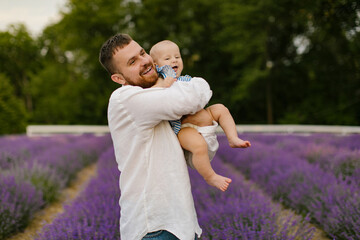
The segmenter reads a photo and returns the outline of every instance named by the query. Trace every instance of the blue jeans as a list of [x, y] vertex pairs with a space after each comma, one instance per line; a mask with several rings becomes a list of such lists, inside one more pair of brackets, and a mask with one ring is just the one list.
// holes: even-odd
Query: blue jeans
[[[165, 230], [159, 230], [159, 231], [148, 233], [147, 236], [146, 234], [142, 240], [179, 240], [176, 236], [169, 232]], [[195, 236], [194, 240], [196, 240], [198, 239], [196, 233]]]

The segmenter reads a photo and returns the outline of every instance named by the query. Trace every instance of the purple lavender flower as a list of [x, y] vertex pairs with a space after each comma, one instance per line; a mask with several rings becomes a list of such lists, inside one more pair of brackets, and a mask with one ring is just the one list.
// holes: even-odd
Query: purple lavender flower
[[119, 207], [118, 202], [120, 194], [118, 184], [119, 173], [115, 159], [113, 148], [111, 148], [103, 153], [98, 162], [98, 172], [96, 177], [90, 181], [87, 188], [82, 193], [72, 204], [65, 206], [65, 210], [63, 214], [56, 218], [53, 223], [46, 226], [38, 239], [94, 239], [120, 239], [119, 226]]
[[0, 176], [0, 239], [4, 239], [8, 237], [14, 233], [20, 231], [25, 228], [33, 216], [36, 211], [41, 208], [44, 204], [42, 197], [42, 193], [36, 189], [31, 185], [27, 183], [21, 183], [17, 182], [13, 176]]
[[[323, 228], [329, 236], [335, 239], [360, 239], [360, 210], [359, 183], [360, 169], [358, 163], [360, 137], [356, 135], [346, 136], [335, 136], [328, 134], [317, 134], [308, 136], [271, 134], [244, 134], [241, 138], [252, 141], [252, 147], [247, 149], [234, 149], [229, 147], [226, 139], [222, 134], [218, 137], [220, 145], [217, 155], [212, 163], [216, 171], [233, 179], [228, 191], [223, 193], [207, 185], [197, 172], [190, 170], [193, 194], [200, 224], [203, 229], [202, 239], [313, 239], [313, 229], [308, 225], [309, 219]], [[98, 174], [76, 200], [65, 207], [65, 212], [51, 224], [46, 226], [38, 239], [119, 239], [119, 210], [118, 201], [120, 193], [118, 187], [118, 172], [112, 147], [102, 154], [98, 164]], [[30, 175], [44, 175], [53, 182], [61, 181], [53, 176], [61, 176], [60, 179], [71, 179], [81, 167], [93, 161], [110, 143], [109, 138], [97, 141], [88, 136], [68, 142], [59, 143], [59, 148], [51, 147], [38, 151], [32, 150], [28, 151], [33, 157], [23, 161], [23, 169], [7, 165], [7, 173], [13, 172], [15, 176], [27, 176], [23, 179], [30, 179], [23, 171], [27, 169]], [[302, 215], [283, 215], [281, 206], [271, 200], [274, 199]], [[14, 155], [21, 161], [26, 158], [15, 151]], [[238, 171], [251, 180], [247, 182]], [[2, 142], [0, 138], [0, 151]], [[93, 152], [87, 150], [97, 149]]]
[[[313, 233], [313, 229], [309, 227], [306, 219], [292, 215], [285, 217], [280, 213], [280, 206], [272, 203], [270, 197], [253, 187], [251, 183], [245, 183], [243, 177], [237, 172], [222, 164], [220, 159], [214, 159], [213, 165], [217, 172], [229, 176], [232, 180], [230, 187], [225, 193], [221, 193], [212, 187], [208, 186], [196, 171], [190, 171], [193, 193], [200, 224], [203, 229], [203, 235], [202, 239], [291, 239], [299, 238], [306, 239], [311, 239]], [[296, 225], [297, 231], [294, 230]]]
[[[25, 227], [33, 216], [33, 213], [37, 211], [46, 204], [52, 202], [58, 198], [60, 190], [66, 186], [75, 176], [77, 172], [87, 165], [98, 160], [99, 154], [105, 150], [111, 143], [110, 136], [96, 137], [92, 135], [72, 136], [64, 136], [40, 138], [17, 137], [15, 138], [9, 137], [11, 144], [7, 144], [4, 137], [0, 139], [0, 150], [4, 152], [3, 156], [11, 157], [11, 161], [2, 161], [2, 168], [0, 170], [1, 175], [0, 184], [6, 184], [8, 178], [13, 179], [14, 183], [7, 185], [0, 190], [4, 191], [0, 194], [1, 211], [0, 216], [7, 219], [1, 222], [4, 234], [11, 234], [20, 230]], [[22, 201], [23, 197], [29, 195], [27, 191], [32, 191], [36, 193], [37, 198], [42, 199], [41, 204], [35, 204], [27, 200]], [[11, 202], [9, 196], [18, 196], [20, 203], [16, 201]], [[8, 221], [8, 215], [15, 217]], [[20, 151], [16, 152], [16, 148]], [[28, 197], [32, 199], [32, 195]]]
[[[345, 163], [346, 172], [342, 170], [342, 175], [351, 175], [359, 170], [354, 160], [349, 160], [349, 157], [339, 157], [340, 147], [343, 139], [329, 135], [323, 135], [307, 136], [307, 142], [301, 137], [299, 141], [293, 139], [287, 143], [287, 136], [277, 136], [262, 136], [257, 140], [252, 141], [252, 147], [243, 151], [222, 147], [218, 151], [219, 156], [228, 163], [240, 170], [248, 177], [260, 186], [275, 199], [303, 214], [310, 214], [311, 220], [322, 226], [325, 231], [332, 237], [342, 239], [358, 239], [360, 223], [360, 205], [359, 186], [356, 181], [349, 181], [349, 177], [339, 178], [335, 169]], [[354, 156], [348, 151], [358, 151], [352, 147], [345, 148], [346, 153], [341, 156]], [[310, 158], [303, 156], [308, 154], [307, 149], [314, 149]], [[226, 138], [218, 137], [224, 142]], [[296, 150], [301, 147], [303, 151]]]

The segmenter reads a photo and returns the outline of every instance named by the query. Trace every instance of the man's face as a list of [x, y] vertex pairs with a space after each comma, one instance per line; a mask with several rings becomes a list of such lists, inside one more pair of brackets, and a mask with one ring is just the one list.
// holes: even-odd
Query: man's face
[[158, 79], [158, 74], [152, 59], [138, 43], [132, 40], [128, 45], [120, 49], [118, 48], [113, 56], [113, 61], [117, 69], [118, 74], [117, 72], [111, 76], [112, 80], [116, 82], [124, 85], [128, 85], [139, 86], [144, 88], [148, 88], [154, 85]]

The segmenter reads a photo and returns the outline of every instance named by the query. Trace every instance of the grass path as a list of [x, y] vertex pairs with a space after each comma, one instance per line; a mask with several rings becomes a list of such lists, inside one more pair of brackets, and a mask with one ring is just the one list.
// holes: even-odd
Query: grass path
[[[264, 193], [264, 195], [267, 195], [258, 185], [250, 180], [246, 179], [242, 173], [238, 170], [234, 168], [231, 164], [223, 162], [222, 161], [223, 166], [227, 169], [227, 171], [242, 177], [245, 184], [250, 186], [250, 188]], [[298, 215], [293, 211], [282, 206], [281, 203], [276, 202], [272, 202], [275, 204], [273, 205], [277, 204], [281, 206], [280, 219], [286, 219], [290, 216], [298, 217]], [[322, 230], [312, 224], [308, 224], [315, 229], [315, 231], [312, 239], [315, 240], [330, 240], [330, 238], [326, 237], [326, 233]], [[296, 231], [295, 227], [293, 231]], [[281, 224], [281, 222], [278, 223]]]
[[40, 232], [44, 225], [51, 223], [59, 213], [60, 215], [63, 211], [63, 206], [71, 201], [77, 197], [86, 186], [90, 179], [96, 175], [96, 169], [97, 171], [96, 163], [95, 163], [81, 170], [77, 175], [76, 179], [66, 188], [61, 192], [59, 200], [52, 204], [46, 207], [37, 213], [35, 215], [34, 219], [30, 223], [28, 227], [22, 232], [15, 235], [6, 240], [32, 240], [36, 238], [38, 233]]

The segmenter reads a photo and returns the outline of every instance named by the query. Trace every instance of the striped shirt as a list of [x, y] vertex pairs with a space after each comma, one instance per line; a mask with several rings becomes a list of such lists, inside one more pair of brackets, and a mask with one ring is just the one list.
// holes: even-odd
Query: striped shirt
[[[164, 79], [169, 76], [175, 78], [176, 78], [176, 74], [174, 70], [169, 65], [165, 65], [161, 67], [156, 66], [157, 71]], [[176, 135], [178, 134], [181, 128], [181, 121], [180, 119], [178, 120], [173, 120], [169, 121], [170, 124], [173, 130]], [[191, 80], [191, 76], [187, 75], [183, 76], [181, 76], [177, 78], [177, 81], [185, 82], [189, 82]]]

